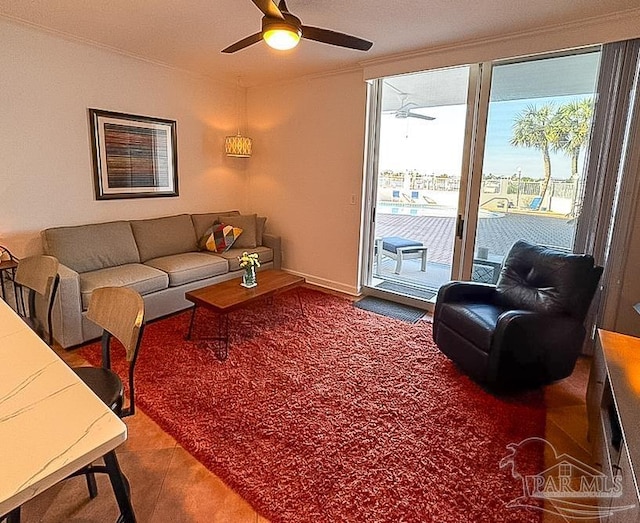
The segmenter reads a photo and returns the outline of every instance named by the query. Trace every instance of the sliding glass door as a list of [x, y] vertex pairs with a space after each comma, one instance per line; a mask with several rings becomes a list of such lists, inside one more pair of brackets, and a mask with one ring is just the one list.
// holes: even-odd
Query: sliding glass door
[[380, 79], [372, 87], [367, 188], [369, 207], [366, 214], [363, 284], [367, 290], [429, 302], [442, 284], [454, 278], [495, 283], [505, 254], [517, 238], [571, 250], [580, 214], [584, 183], [581, 170], [588, 145], [600, 51], [593, 49], [521, 60], [465, 66]]
[[371, 268], [369, 282], [373, 287], [428, 300], [443, 283], [450, 280], [454, 254], [455, 227], [465, 158], [464, 154], [468, 111], [467, 105], [470, 69], [466, 66], [388, 78], [381, 81], [381, 97], [379, 125], [379, 140], [377, 144], [377, 169], [372, 182], [375, 195], [372, 236], [368, 254]]
[[599, 49], [581, 53], [500, 63], [493, 66], [482, 168], [471, 280], [495, 283], [504, 257], [511, 245], [519, 239], [572, 251], [584, 191], [583, 164], [589, 141], [600, 55]]

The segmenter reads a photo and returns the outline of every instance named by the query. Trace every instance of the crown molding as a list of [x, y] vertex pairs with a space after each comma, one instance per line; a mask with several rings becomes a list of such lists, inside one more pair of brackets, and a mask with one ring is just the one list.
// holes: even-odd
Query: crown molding
[[11, 23], [29, 28], [29, 29], [53, 36], [69, 42], [83, 45], [129, 58], [150, 65], [156, 66], [183, 74], [195, 79], [204, 81], [217, 83], [226, 87], [237, 88], [237, 84], [235, 82], [222, 79], [206, 74], [183, 68], [162, 61], [149, 58], [115, 47], [86, 38], [48, 27], [14, 16], [0, 13], [0, 20], [5, 20]]
[[[509, 54], [510, 43], [519, 42], [533, 38], [542, 39], [546, 36], [558, 36], [559, 34], [581, 32], [583, 42], [578, 44], [569, 44], [564, 48], [572, 48], [605, 43], [640, 36], [640, 8], [631, 8], [626, 10], [599, 16], [590, 17], [579, 20], [532, 28], [527, 30], [507, 33], [497, 36], [488, 36], [462, 41], [445, 43], [431, 47], [389, 55], [358, 62], [362, 68], [371, 70], [384, 66], [401, 62], [427, 60], [435, 55], [445, 53], [463, 53], [467, 51], [499, 45], [505, 49], [504, 56], [494, 56], [490, 59], [507, 58], [515, 57], [513, 53]], [[634, 19], [639, 22], [631, 32], [635, 35], [612, 35], [604, 41], [597, 38], [602, 32], [602, 28], [618, 25], [635, 25]], [[550, 49], [540, 49], [540, 53]], [[364, 73], [368, 79], [374, 78]], [[461, 65], [452, 63], [448, 65]]]

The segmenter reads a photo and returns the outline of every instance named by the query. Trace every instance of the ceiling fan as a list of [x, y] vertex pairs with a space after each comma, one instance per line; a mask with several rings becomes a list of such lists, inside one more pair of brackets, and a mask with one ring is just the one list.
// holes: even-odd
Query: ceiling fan
[[393, 113], [396, 118], [402, 119], [411, 118], [415, 118], [424, 120], [431, 121], [435, 120], [435, 117], [430, 116], [417, 113], [413, 112], [411, 109], [412, 106], [419, 106], [414, 102], [407, 102], [406, 99], [407, 95], [403, 93], [403, 98], [401, 104], [399, 108], [393, 111], [388, 111], [389, 113]]
[[399, 108], [395, 113], [395, 117], [400, 119], [411, 118], [415, 118], [424, 120], [431, 121], [435, 120], [435, 117], [412, 112], [410, 109]]
[[234, 53], [258, 42], [263, 38], [272, 49], [285, 50], [295, 47], [301, 38], [312, 40], [328, 44], [357, 50], [368, 51], [374, 43], [357, 37], [325, 29], [302, 25], [301, 20], [289, 12], [284, 0], [280, 0], [277, 5], [273, 0], [252, 0], [264, 15], [262, 19], [262, 30], [235, 43], [222, 50], [222, 53]]

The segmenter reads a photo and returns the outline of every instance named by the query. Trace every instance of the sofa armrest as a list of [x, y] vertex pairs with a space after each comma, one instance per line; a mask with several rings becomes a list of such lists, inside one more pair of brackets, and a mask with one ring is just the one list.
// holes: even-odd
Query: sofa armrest
[[[569, 316], [555, 315], [523, 310], [510, 310], [500, 316], [496, 326], [489, 355], [490, 377], [506, 375], [524, 382], [530, 369], [532, 375], [539, 375], [539, 369], [545, 369], [547, 381], [553, 381], [569, 376], [581, 351], [585, 333], [584, 324]], [[512, 370], [505, 371], [505, 367]]]
[[281, 269], [282, 258], [281, 243], [281, 236], [271, 235], [273, 234], [263, 233], [263, 246], [271, 248], [273, 251], [273, 269]]
[[54, 304], [52, 320], [53, 324], [52, 328], [54, 337], [62, 347], [67, 348], [82, 343], [83, 339], [82, 328], [82, 310], [79, 273], [60, 263], [58, 270], [60, 280]]

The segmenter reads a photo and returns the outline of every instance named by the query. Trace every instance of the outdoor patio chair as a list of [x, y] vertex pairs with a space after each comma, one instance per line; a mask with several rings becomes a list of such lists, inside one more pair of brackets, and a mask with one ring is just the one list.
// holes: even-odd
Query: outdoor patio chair
[[393, 236], [381, 238], [376, 241], [377, 263], [378, 271], [381, 271], [383, 256], [386, 256], [396, 260], [395, 274], [400, 274], [402, 270], [404, 260], [415, 259], [421, 259], [421, 271], [426, 273], [428, 248], [423, 243], [405, 238]]
[[572, 373], [586, 334], [583, 323], [595, 292], [603, 269], [594, 265], [593, 256], [572, 254], [518, 240], [512, 247], [506, 257], [502, 271], [496, 285], [467, 282], [450, 282], [440, 288], [434, 312], [433, 337], [439, 349], [471, 377], [491, 388], [504, 389], [535, 387], [567, 377]]
[[542, 203], [542, 198], [540, 197], [534, 197], [531, 202], [529, 206], [530, 210], [540, 210], [540, 207]]

